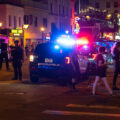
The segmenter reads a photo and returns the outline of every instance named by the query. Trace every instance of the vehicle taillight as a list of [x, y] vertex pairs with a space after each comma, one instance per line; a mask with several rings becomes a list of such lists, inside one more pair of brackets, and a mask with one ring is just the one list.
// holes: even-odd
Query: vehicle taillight
[[65, 59], [65, 63], [68, 64], [70, 64], [70, 57], [66, 57]]

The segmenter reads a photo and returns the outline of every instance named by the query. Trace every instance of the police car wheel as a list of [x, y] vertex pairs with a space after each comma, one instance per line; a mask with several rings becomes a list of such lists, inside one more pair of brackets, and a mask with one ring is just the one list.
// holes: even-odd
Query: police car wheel
[[30, 76], [30, 79], [32, 83], [36, 83], [40, 80], [39, 79], [38, 77]]

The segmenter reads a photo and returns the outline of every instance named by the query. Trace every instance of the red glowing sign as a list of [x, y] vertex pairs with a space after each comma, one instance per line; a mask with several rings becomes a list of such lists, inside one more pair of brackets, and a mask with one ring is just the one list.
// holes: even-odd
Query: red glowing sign
[[89, 40], [87, 38], [83, 37], [78, 39], [77, 39], [76, 43], [78, 44], [76, 45], [84, 45], [89, 44]]

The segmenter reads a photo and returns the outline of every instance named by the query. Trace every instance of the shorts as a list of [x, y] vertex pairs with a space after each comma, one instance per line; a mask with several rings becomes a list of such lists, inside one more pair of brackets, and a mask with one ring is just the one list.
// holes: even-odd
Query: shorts
[[102, 77], [100, 78], [106, 77], [106, 68], [104, 67], [99, 67], [95, 70], [98, 70], [96, 72], [96, 76]]

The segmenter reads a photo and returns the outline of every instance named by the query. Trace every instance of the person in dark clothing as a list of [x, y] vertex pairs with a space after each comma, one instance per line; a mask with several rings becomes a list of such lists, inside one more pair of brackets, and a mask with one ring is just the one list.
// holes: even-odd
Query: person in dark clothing
[[118, 90], [120, 89], [116, 87], [116, 83], [118, 75], [120, 72], [120, 42], [117, 42], [115, 47], [113, 51], [113, 54], [114, 66], [115, 69], [114, 70], [113, 85], [113, 90]]
[[7, 43], [5, 43], [5, 39], [2, 39], [0, 47], [1, 52], [0, 55], [0, 69], [2, 69], [3, 58], [4, 60], [5, 58], [6, 65], [6, 69], [9, 70], [8, 56], [7, 45]]
[[80, 76], [80, 73], [78, 60], [77, 51], [75, 50], [73, 50], [70, 55], [72, 68], [71, 67], [72, 71], [71, 69], [72, 73], [71, 72], [72, 77], [72, 82], [71, 80], [72, 85], [72, 89], [75, 90], [76, 90], [76, 86], [75, 88], [76, 83]]
[[99, 52], [96, 57], [96, 68], [97, 66], [96, 71], [97, 71], [95, 80], [93, 85], [92, 94], [95, 95], [96, 90], [95, 92], [97, 84], [100, 78], [101, 78], [104, 83], [106, 88], [108, 91], [110, 95], [112, 95], [112, 91], [107, 82], [106, 75], [107, 65], [111, 63], [106, 63], [106, 62], [103, 55], [105, 52], [105, 47], [100, 47], [99, 50]]
[[14, 43], [15, 43], [15, 47], [13, 48], [11, 53], [13, 66], [14, 70], [14, 76], [13, 80], [18, 80], [16, 79], [22, 80], [22, 64], [24, 55], [23, 54], [23, 49], [18, 45], [19, 43], [20, 42], [16, 40]]

